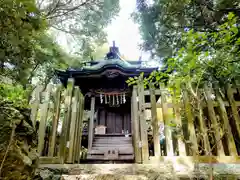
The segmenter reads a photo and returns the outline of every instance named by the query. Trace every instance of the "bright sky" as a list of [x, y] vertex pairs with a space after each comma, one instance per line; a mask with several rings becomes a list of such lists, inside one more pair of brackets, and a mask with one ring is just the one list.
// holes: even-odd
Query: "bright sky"
[[108, 38], [109, 45], [112, 45], [112, 42], [115, 41], [117, 46], [119, 47], [120, 53], [124, 55], [127, 59], [132, 60], [137, 60], [141, 54], [141, 52], [139, 49], [138, 45], [141, 41], [141, 37], [139, 33], [138, 26], [138, 25], [134, 23], [130, 16], [131, 16], [131, 13], [135, 10], [136, 4], [136, 0], [120, 0], [120, 7], [121, 9], [119, 15], [106, 30], [107, 30]]

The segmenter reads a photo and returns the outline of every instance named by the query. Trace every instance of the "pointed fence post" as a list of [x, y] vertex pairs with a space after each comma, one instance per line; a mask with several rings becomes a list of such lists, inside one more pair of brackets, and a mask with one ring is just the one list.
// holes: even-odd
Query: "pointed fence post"
[[70, 131], [69, 138], [69, 149], [68, 158], [67, 162], [69, 163], [73, 163], [74, 162], [73, 158], [74, 154], [74, 143], [76, 135], [77, 118], [78, 114], [77, 113], [78, 105], [79, 95], [78, 97], [79, 89], [78, 87], [74, 87], [74, 95], [72, 99], [72, 107], [71, 116], [70, 129], [69, 133]]
[[44, 148], [45, 137], [46, 125], [47, 120], [48, 116], [49, 102], [50, 95], [52, 86], [49, 84], [47, 87], [46, 92], [44, 92], [44, 101], [41, 105], [40, 112], [40, 121], [38, 137], [38, 152], [40, 155], [40, 157]]
[[217, 152], [219, 156], [223, 156], [225, 155], [222, 143], [222, 138], [220, 134], [220, 130], [221, 128], [220, 123], [219, 125], [216, 118], [216, 114], [215, 112], [213, 103], [212, 99], [212, 95], [211, 91], [205, 83], [204, 88], [204, 89], [206, 97], [205, 97], [207, 104], [208, 114], [211, 122], [213, 126], [214, 132], [215, 132]]
[[139, 109], [140, 131], [141, 136], [142, 154], [142, 163], [147, 163], [149, 159], [149, 155], [148, 140], [148, 133], [147, 124], [145, 118], [145, 113], [144, 115], [145, 109], [144, 102], [145, 104], [144, 87], [143, 80], [140, 76], [139, 80], [138, 89], [139, 105]]
[[136, 163], [140, 163], [142, 162], [141, 155], [141, 150], [139, 146], [140, 140], [140, 134], [138, 112], [137, 91], [137, 86], [135, 86], [133, 87], [132, 98], [132, 110], [131, 108], [132, 113], [133, 129], [134, 148], [135, 160]]
[[68, 82], [66, 91], [65, 96], [65, 110], [64, 119], [62, 125], [62, 129], [60, 141], [60, 155], [61, 163], [63, 164], [65, 162], [66, 154], [67, 144], [69, 132], [69, 128], [71, 115], [71, 111], [72, 97], [74, 83], [74, 79], [69, 79]]
[[81, 147], [82, 137], [83, 123], [84, 107], [84, 97], [79, 90], [79, 102], [78, 107], [79, 105], [78, 109], [79, 107], [79, 117], [77, 129], [78, 133], [77, 135], [76, 150], [76, 156], [75, 160], [79, 163], [80, 163], [80, 155]]
[[[173, 100], [173, 107], [175, 119], [175, 122], [174, 123], [176, 124], [181, 128], [180, 133], [181, 137], [183, 134], [182, 121], [180, 111], [179, 102], [177, 100], [176, 91], [174, 91]], [[182, 138], [177, 138], [177, 141], [179, 153], [180, 156], [186, 156], [186, 149], [184, 141], [183, 142]]]
[[238, 109], [236, 103], [234, 99], [232, 86], [229, 83], [226, 88], [227, 92], [227, 96], [229, 103], [230, 104], [233, 115], [234, 121], [235, 119], [235, 124], [238, 134], [239, 138], [240, 136], [240, 117], [238, 111]]
[[194, 118], [193, 118], [191, 105], [189, 101], [188, 93], [187, 93], [186, 89], [183, 89], [183, 93], [184, 107], [186, 115], [186, 116], [188, 123], [188, 134], [191, 145], [190, 144], [190, 148], [188, 144], [188, 146], [190, 149], [192, 153], [192, 155], [196, 156], [194, 155], [198, 154], [196, 152], [198, 151], [198, 147], [196, 135], [194, 124]]
[[58, 85], [55, 93], [54, 108], [54, 113], [52, 127], [51, 138], [49, 152], [48, 156], [52, 157], [54, 156], [56, 141], [57, 131], [58, 125], [60, 114], [61, 97], [61, 95], [62, 85]]
[[151, 85], [150, 92], [151, 108], [152, 123], [153, 133], [154, 150], [154, 156], [159, 157], [161, 154], [160, 146], [159, 131], [159, 125], [157, 117], [157, 112], [156, 101], [156, 97], [155, 92], [154, 85]]
[[31, 106], [31, 120], [33, 124], [34, 129], [36, 125], [36, 121], [39, 109], [40, 99], [40, 94], [43, 88], [42, 89], [42, 85], [37, 85], [37, 86], [34, 93], [34, 101]]
[[161, 102], [162, 108], [163, 120], [165, 125], [164, 130], [165, 138], [166, 142], [166, 146], [167, 156], [173, 156], [174, 154], [173, 148], [173, 144], [171, 128], [171, 124], [170, 119], [168, 106], [166, 98], [167, 94], [166, 92], [167, 90], [165, 89], [164, 84], [160, 84], [161, 96]]
[[198, 95], [197, 99], [198, 97], [197, 104], [198, 102], [198, 107], [197, 107], [199, 112], [197, 116], [198, 118], [200, 128], [200, 132], [203, 134], [203, 138], [204, 148], [203, 146], [205, 153], [205, 155], [209, 155], [210, 151], [211, 151], [209, 137], [208, 132], [208, 128], [205, 120], [204, 117], [202, 104], [200, 100], [200, 91], [198, 91]]
[[227, 113], [224, 102], [223, 101], [221, 95], [219, 91], [219, 87], [216, 83], [214, 86], [216, 95], [216, 98], [219, 105], [220, 114], [223, 121], [223, 129], [225, 133], [226, 131], [226, 136], [225, 136], [227, 140], [228, 147], [230, 156], [238, 156], [238, 154], [236, 146], [233, 135], [231, 129], [230, 123], [229, 122]]

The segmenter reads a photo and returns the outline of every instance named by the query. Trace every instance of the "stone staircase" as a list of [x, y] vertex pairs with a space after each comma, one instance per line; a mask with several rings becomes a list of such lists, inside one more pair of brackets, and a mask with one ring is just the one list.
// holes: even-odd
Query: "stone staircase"
[[129, 161], [134, 160], [134, 154], [131, 135], [128, 137], [124, 137], [126, 136], [121, 134], [119, 135], [112, 135], [105, 134], [103, 135], [95, 135], [93, 141], [92, 149], [88, 152], [87, 159], [88, 160], [92, 160], [92, 161], [96, 160], [111, 161]]

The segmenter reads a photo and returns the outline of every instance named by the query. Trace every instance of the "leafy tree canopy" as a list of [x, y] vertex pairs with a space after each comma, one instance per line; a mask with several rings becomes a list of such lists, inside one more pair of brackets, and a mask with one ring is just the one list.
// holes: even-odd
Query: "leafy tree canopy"
[[100, 46], [106, 42], [106, 34], [104, 29], [112, 20], [119, 12], [120, 9], [119, 4], [119, 0], [61, 0], [38, 0], [38, 4], [39, 8], [46, 16], [49, 22], [51, 28], [54, 33], [58, 35], [59, 32], [64, 32], [68, 41], [68, 48], [72, 53], [77, 55], [85, 59], [90, 59], [94, 52], [97, 47]]
[[[213, 83], [217, 81], [220, 85], [224, 85], [229, 82], [238, 78], [240, 74], [240, 60], [239, 47], [240, 43], [239, 30], [237, 24], [239, 20], [232, 12], [223, 20], [226, 22], [216, 27], [218, 31], [216, 32], [211, 31], [199, 32], [192, 29], [182, 34], [182, 43], [185, 44], [182, 48], [177, 51], [175, 55], [167, 59], [168, 67], [165, 72], [161, 71], [153, 71], [149, 78], [144, 79], [145, 87], [151, 83], [159, 85], [164, 79], [168, 78], [168, 86], [180, 90], [180, 85], [186, 85], [188, 90], [195, 96], [198, 92], [198, 88], [205, 83], [209, 82]], [[127, 81], [130, 85], [138, 82], [139, 78], [132, 78]]]
[[193, 29], [194, 31], [207, 32], [205, 31], [215, 32], [217, 31], [217, 27], [223, 23], [223, 18], [230, 12], [232, 12], [238, 16], [240, 16], [240, 2], [237, 0], [180, 0], [153, 0], [151, 5], [148, 0], [137, 0], [137, 11], [132, 15], [135, 19], [140, 25], [140, 31], [142, 35], [144, 42], [142, 45], [143, 49], [147, 51], [151, 51], [153, 55], [160, 57], [170, 57], [179, 49], [183, 46], [181, 39], [183, 32], [189, 29]]

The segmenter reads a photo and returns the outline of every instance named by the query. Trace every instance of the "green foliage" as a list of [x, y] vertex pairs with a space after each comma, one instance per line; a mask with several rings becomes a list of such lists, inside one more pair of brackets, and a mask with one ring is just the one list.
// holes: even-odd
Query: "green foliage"
[[144, 50], [151, 51], [153, 55], [167, 59], [172, 56], [173, 56], [175, 51], [180, 48], [184, 45], [182, 41], [182, 33], [188, 29], [193, 29], [194, 31], [205, 32], [218, 32], [217, 27], [223, 23], [223, 19], [229, 12], [233, 12], [239, 16], [239, 1], [235, 0], [227, 0], [215, 1], [211, 0], [207, 1], [177, 0], [152, 0], [153, 4], [148, 4], [146, 0], [137, 0], [137, 11], [133, 15], [134, 19], [140, 24], [140, 30], [143, 40], [142, 46]]
[[[218, 31], [216, 32], [202, 32], [194, 31], [193, 29], [183, 34], [182, 39], [182, 43], [185, 44], [181, 49], [177, 51], [175, 56], [167, 59], [168, 68], [165, 72], [161, 72], [155, 71], [151, 73], [150, 77], [144, 79], [145, 84], [150, 84], [154, 83], [157, 84], [161, 83], [164, 78], [168, 77], [168, 84], [171, 89], [177, 90], [176, 94], [179, 94], [181, 85], [187, 85], [187, 89], [195, 96], [197, 93], [198, 89], [203, 83], [208, 82], [212, 82], [217, 81], [223, 84], [239, 77], [240, 70], [239, 47], [240, 38], [238, 36], [239, 31], [237, 26], [238, 18], [233, 15], [235, 14], [230, 13], [225, 20], [225, 23], [217, 27]], [[138, 82], [133, 78], [126, 81], [131, 85]]]
[[13, 85], [2, 83], [0, 85], [0, 99], [1, 103], [3, 101], [12, 102], [14, 107], [20, 107], [24, 108], [28, 106], [27, 95], [27, 91], [24, 90], [22, 86], [18, 85], [13, 86]]
[[92, 56], [94, 56], [94, 51], [100, 46], [106, 42], [107, 35], [104, 28], [111, 23], [112, 19], [119, 13], [120, 9], [119, 4], [119, 0], [71, 0], [67, 2], [67, 4], [65, 0], [38, 0], [42, 2], [39, 8], [46, 14], [47, 18], [50, 22], [50, 26], [56, 36], [59, 36], [59, 32], [65, 36], [68, 42], [68, 49], [73, 53], [82, 58], [81, 59], [86, 61]]
[[24, 76], [25, 70], [33, 66], [34, 62], [33, 56], [34, 52], [35, 43], [35, 39], [38, 35], [40, 33], [44, 31], [46, 27], [46, 21], [42, 18], [40, 13], [36, 7], [34, 0], [5, 0], [0, 2], [0, 31], [1, 35], [0, 40], [1, 44], [0, 45], [0, 71], [1, 75], [8, 76], [18, 81], [20, 77]]

